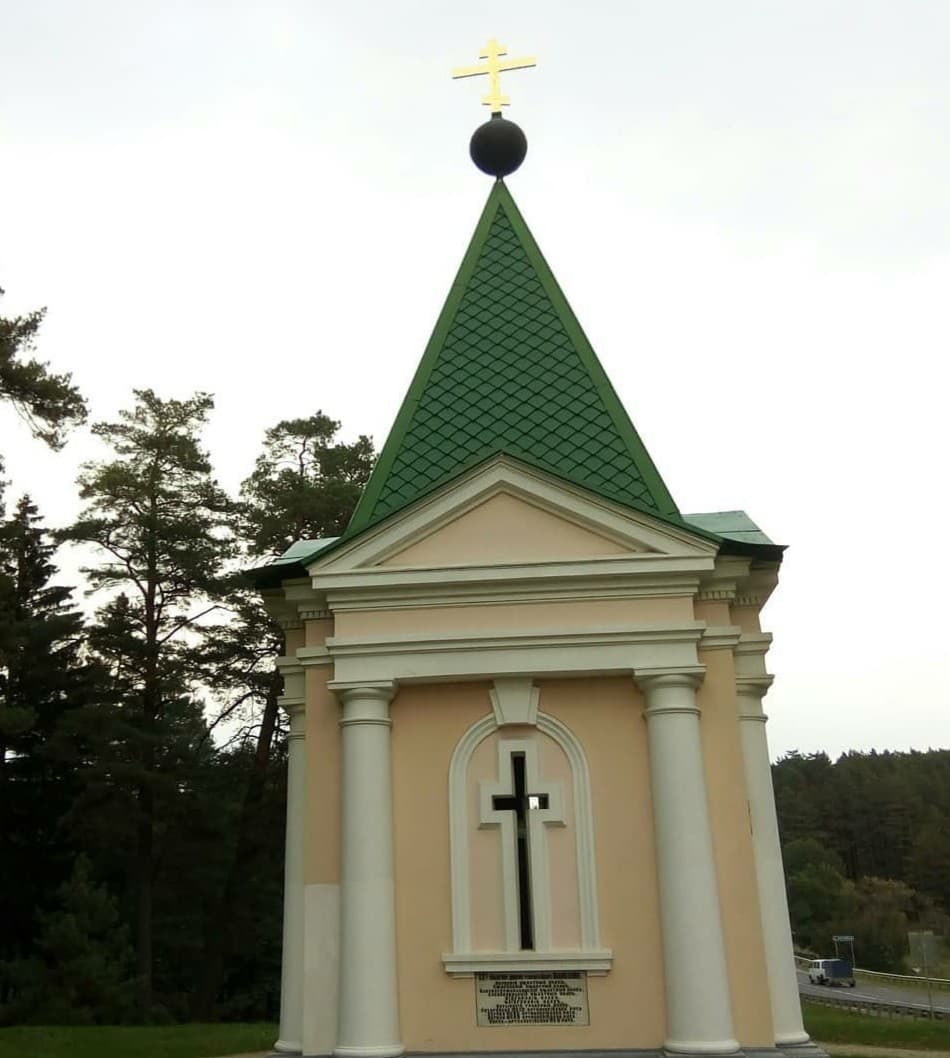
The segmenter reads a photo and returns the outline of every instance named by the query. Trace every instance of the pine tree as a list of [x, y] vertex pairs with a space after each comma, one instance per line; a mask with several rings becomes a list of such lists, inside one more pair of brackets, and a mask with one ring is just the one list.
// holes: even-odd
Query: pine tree
[[133, 1006], [132, 954], [126, 929], [121, 922], [115, 898], [105, 887], [95, 882], [89, 858], [81, 854], [75, 862], [71, 877], [59, 888], [57, 909], [40, 914], [35, 956], [16, 967], [19, 988], [17, 1001], [7, 1014], [7, 1020], [28, 1021], [46, 1024], [83, 1024], [120, 1022], [129, 1019]]
[[92, 431], [113, 448], [117, 458], [85, 466], [79, 481], [85, 507], [79, 520], [64, 533], [65, 540], [94, 545], [102, 560], [85, 571], [93, 587], [111, 594], [90, 634], [90, 647], [109, 669], [112, 730], [105, 743], [112, 748], [112, 758], [98, 765], [104, 799], [114, 802], [124, 794], [135, 802], [134, 835], [135, 945], [142, 1017], [150, 1018], [153, 993], [153, 894], [162, 824], [186, 779], [189, 760], [208, 742], [196, 691], [207, 672], [205, 646], [215, 633], [210, 617], [219, 609], [224, 590], [223, 569], [234, 552], [228, 529], [234, 507], [212, 477], [210, 464], [198, 436], [214, 403], [208, 394], [198, 394], [187, 400], [162, 400], [150, 390], [136, 391], [134, 409], [121, 412], [119, 422], [97, 424]]
[[[208, 923], [201, 978], [192, 1009], [194, 1018], [211, 1017], [225, 978], [226, 967], [240, 944], [248, 897], [247, 878], [263, 867], [268, 835], [261, 824], [273, 811], [275, 740], [280, 724], [278, 700], [283, 684], [275, 662], [283, 649], [283, 634], [264, 609], [256, 591], [237, 590], [233, 598], [235, 622], [217, 641], [219, 672], [214, 682], [230, 691], [221, 715], [233, 722], [238, 715], [246, 718], [242, 733], [254, 747], [246, 750], [247, 778], [243, 807], [237, 822], [233, 857], [214, 916]], [[243, 488], [242, 531], [249, 560], [285, 551], [295, 540], [338, 535], [344, 530], [376, 460], [371, 440], [363, 435], [350, 444], [334, 440], [341, 425], [319, 411], [309, 418], [282, 421], [265, 433], [264, 448]]]
[[376, 462], [372, 441], [364, 435], [351, 443], [334, 441], [341, 424], [318, 411], [308, 418], [282, 421], [266, 432], [263, 452], [257, 459], [253, 473], [243, 482], [242, 493], [245, 500], [245, 533], [252, 555], [263, 556], [279, 554], [296, 540], [341, 535]]
[[50, 373], [47, 365], [33, 358], [22, 358], [33, 351], [37, 334], [46, 310], [38, 310], [21, 317], [7, 318], [0, 316], [0, 400], [9, 402], [27, 423], [34, 435], [56, 450], [62, 447], [67, 429], [85, 421], [87, 413], [85, 401], [67, 374], [58, 375]]
[[24, 957], [33, 939], [36, 907], [44, 905], [67, 872], [71, 851], [61, 832], [62, 820], [78, 793], [78, 773], [65, 734], [70, 718], [95, 692], [95, 670], [81, 658], [82, 621], [72, 604], [70, 588], [49, 583], [57, 570], [52, 560], [55, 550], [29, 497], [23, 496], [10, 519], [0, 523], [0, 863], [4, 864], [0, 876], [0, 958], [9, 960]]

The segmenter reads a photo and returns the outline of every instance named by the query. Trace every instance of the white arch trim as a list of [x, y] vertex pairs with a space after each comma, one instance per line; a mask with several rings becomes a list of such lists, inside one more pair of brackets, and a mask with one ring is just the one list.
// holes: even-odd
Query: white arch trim
[[571, 730], [554, 717], [539, 711], [536, 720], [538, 730], [552, 738], [566, 754], [571, 765], [581, 934], [580, 950], [473, 952], [471, 944], [471, 912], [467, 794], [468, 765], [477, 746], [498, 727], [495, 714], [488, 714], [470, 727], [456, 745], [449, 767], [450, 853], [452, 894], [452, 930], [453, 952], [443, 954], [444, 969], [454, 976], [467, 976], [482, 971], [568, 969], [602, 974], [608, 972], [612, 963], [612, 951], [600, 947], [596, 869], [589, 767], [581, 745]]

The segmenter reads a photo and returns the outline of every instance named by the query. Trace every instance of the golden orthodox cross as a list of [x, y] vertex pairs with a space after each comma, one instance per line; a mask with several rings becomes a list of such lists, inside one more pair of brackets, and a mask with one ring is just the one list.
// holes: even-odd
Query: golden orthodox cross
[[527, 68], [536, 66], [536, 60], [533, 56], [517, 59], [505, 59], [501, 57], [507, 55], [507, 48], [493, 38], [488, 43], [479, 57], [487, 61], [484, 65], [456, 68], [452, 74], [453, 79], [462, 78], [485, 74], [489, 75], [490, 92], [482, 98], [482, 103], [491, 107], [492, 113], [501, 113], [502, 106], [510, 105], [510, 98], [501, 92], [500, 73], [504, 71]]

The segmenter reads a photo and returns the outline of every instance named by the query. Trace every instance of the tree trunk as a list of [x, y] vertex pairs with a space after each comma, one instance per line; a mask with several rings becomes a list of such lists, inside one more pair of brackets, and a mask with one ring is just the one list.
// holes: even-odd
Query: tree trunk
[[140, 1013], [143, 1022], [148, 1023], [151, 1017], [152, 999], [152, 887], [153, 875], [154, 807], [152, 790], [147, 780], [139, 786], [138, 795], [140, 818], [137, 829], [136, 866], [136, 957]]
[[210, 1020], [214, 1015], [215, 1004], [224, 979], [227, 961], [234, 949], [236, 916], [244, 898], [246, 881], [260, 849], [260, 828], [257, 821], [269, 772], [272, 745], [279, 711], [278, 701], [282, 688], [282, 678], [275, 666], [270, 682], [258, 734], [253, 763], [237, 825], [237, 837], [232, 860], [220, 900], [216, 904], [206, 929], [201, 976], [192, 1006], [192, 1018], [197, 1021]]

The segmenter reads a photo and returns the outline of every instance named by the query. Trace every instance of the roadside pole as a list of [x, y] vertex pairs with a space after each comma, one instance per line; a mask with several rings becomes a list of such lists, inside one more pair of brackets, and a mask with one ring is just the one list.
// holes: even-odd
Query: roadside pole
[[912, 967], [917, 975], [923, 970], [927, 984], [929, 1015], [932, 1021], [934, 1017], [933, 990], [933, 981], [931, 975], [931, 965], [934, 960], [931, 956], [937, 956], [937, 961], [939, 962], [935, 944], [935, 939], [932, 931], [915, 931], [907, 933], [912, 960], [923, 965]]

